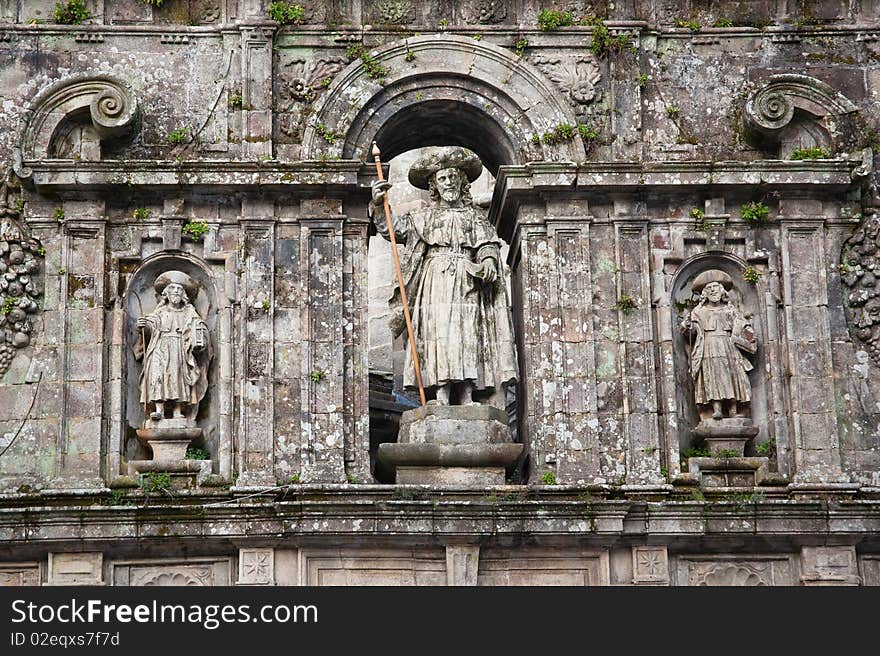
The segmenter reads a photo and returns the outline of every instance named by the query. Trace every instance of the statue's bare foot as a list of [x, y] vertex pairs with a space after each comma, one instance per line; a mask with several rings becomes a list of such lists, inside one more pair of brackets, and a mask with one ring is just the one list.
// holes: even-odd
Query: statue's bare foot
[[437, 388], [436, 397], [437, 402], [441, 405], [449, 405], [450, 391], [450, 385], [444, 385]]
[[714, 401], [713, 404], [713, 419], [720, 419], [723, 417], [722, 406], [720, 401]]
[[461, 401], [461, 405], [479, 405], [479, 402], [473, 401], [473, 384], [466, 384], [462, 387]]
[[159, 421], [163, 418], [163, 414], [162, 413], [157, 411], [154, 411], [150, 413], [150, 418], [154, 421]]

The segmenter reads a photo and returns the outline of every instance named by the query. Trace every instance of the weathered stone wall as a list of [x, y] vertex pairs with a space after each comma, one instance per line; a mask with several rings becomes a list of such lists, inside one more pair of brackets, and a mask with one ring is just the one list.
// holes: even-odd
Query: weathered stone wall
[[[873, 308], [876, 186], [879, 3], [865, 1], [619, 2], [302, 0], [302, 24], [282, 26], [271, 20], [264, 0], [167, 0], [159, 10], [137, 0], [91, 0], [89, 20], [70, 26], [53, 23], [54, 0], [0, 3], [0, 157], [12, 169], [3, 216], [23, 225], [40, 247], [40, 270], [31, 276], [42, 292], [30, 339], [0, 376], [0, 581], [81, 582], [356, 583], [794, 584], [836, 581], [878, 584], [877, 497], [880, 481], [880, 359], [875, 347]], [[479, 153], [487, 170], [475, 189], [492, 195], [488, 214], [508, 243], [521, 376], [512, 412], [527, 454], [508, 486], [490, 490], [415, 489], [377, 485], [371, 463], [369, 371], [400, 368], [382, 317], [391, 279], [388, 249], [368, 220], [373, 139], [381, 145], [397, 213], [424, 201], [405, 181], [406, 163], [425, 145], [463, 145]], [[209, 469], [174, 476], [172, 490], [148, 490], [129, 464], [151, 457], [135, 434], [145, 416], [137, 397], [136, 318], [153, 307], [152, 279], [171, 265], [197, 278], [204, 292], [197, 304], [217, 349], [198, 419]], [[697, 416], [681, 324], [695, 275], [714, 267], [734, 278], [737, 302], [752, 316], [758, 341], [749, 412], [758, 430], [741, 458], [689, 458]], [[570, 11], [573, 25], [540, 30], [541, 10]], [[742, 210], [757, 201], [768, 208], [768, 221], [753, 226]], [[816, 160], [791, 159], [804, 148], [821, 149]], [[204, 221], [205, 235], [187, 232]]]

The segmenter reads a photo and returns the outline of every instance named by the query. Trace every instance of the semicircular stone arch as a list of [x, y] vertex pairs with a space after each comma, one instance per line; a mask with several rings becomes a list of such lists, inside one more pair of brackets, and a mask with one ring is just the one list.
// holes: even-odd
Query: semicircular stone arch
[[371, 76], [359, 59], [342, 71], [332, 83], [303, 133], [302, 160], [332, 157], [369, 160], [372, 140], [379, 142], [384, 162], [413, 148], [434, 145], [462, 145], [474, 150], [493, 173], [503, 164], [521, 164], [531, 161], [583, 161], [587, 155], [579, 137], [555, 144], [535, 143], [533, 137], [552, 130], [562, 124], [577, 125], [576, 116], [550, 82], [537, 69], [504, 48], [458, 35], [429, 35], [403, 40], [369, 53], [374, 62], [388, 71], [382, 81]]

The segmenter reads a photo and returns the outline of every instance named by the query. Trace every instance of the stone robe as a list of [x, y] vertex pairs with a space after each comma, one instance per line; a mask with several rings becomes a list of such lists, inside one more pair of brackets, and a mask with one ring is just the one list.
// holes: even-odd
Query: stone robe
[[144, 362], [140, 380], [140, 403], [172, 401], [197, 405], [207, 390], [207, 364], [210, 359], [210, 340], [207, 326], [191, 304], [187, 303], [177, 309], [169, 304], [160, 305], [153, 313], [146, 316], [148, 340], [145, 350], [140, 339], [135, 351], [136, 356], [142, 355]]
[[[477, 390], [496, 388], [517, 378], [517, 371], [511, 313], [500, 254], [501, 240], [477, 208], [466, 206], [458, 208], [429, 208], [394, 218], [395, 237], [402, 244], [401, 265], [413, 326], [423, 384], [428, 388], [460, 381], [472, 381]], [[406, 331], [399, 290], [396, 285], [390, 304], [392, 312], [391, 327], [395, 337]], [[483, 259], [488, 257], [494, 260], [499, 275], [493, 283], [487, 284], [475, 276]], [[404, 375], [405, 387], [416, 387], [411, 351], [407, 348]], [[378, 232], [387, 238], [387, 224], [381, 220], [376, 222]]]
[[754, 353], [757, 347], [755, 343], [744, 338], [747, 322], [737, 308], [731, 305], [709, 305], [702, 302], [690, 312], [691, 329], [696, 334], [691, 357], [691, 373], [694, 383], [695, 399], [698, 404], [707, 404], [713, 401], [734, 400], [741, 402], [750, 402], [750, 384], [746, 373], [754, 368], [742, 351]]

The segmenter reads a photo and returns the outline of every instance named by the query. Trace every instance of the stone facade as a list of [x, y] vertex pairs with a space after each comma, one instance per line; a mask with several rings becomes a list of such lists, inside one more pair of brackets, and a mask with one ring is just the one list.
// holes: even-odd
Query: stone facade
[[[877, 178], [874, 151], [880, 152], [880, 2], [752, 0], [737, 3], [645, 0], [615, 2], [302, 0], [303, 20], [283, 27], [270, 19], [266, 0], [168, 0], [158, 9], [138, 0], [88, 0], [91, 17], [77, 26], [53, 23], [54, 0], [0, 1], [0, 160], [6, 163], [0, 215], [0, 585], [880, 585], [880, 390]], [[510, 433], [524, 455], [493, 485], [439, 471], [434, 485], [393, 484], [375, 463], [380, 443], [395, 442], [400, 413], [413, 405], [400, 386], [403, 346], [382, 332], [380, 288], [390, 292], [386, 255], [371, 258], [371, 144], [376, 140], [386, 162], [411, 162], [423, 146], [463, 146], [475, 152], [488, 170], [478, 185], [491, 222], [505, 243], [520, 379], [506, 399]], [[190, 300], [212, 347], [205, 394], [194, 407], [188, 456], [162, 459], [138, 435], [150, 411], [140, 401], [139, 319], [157, 307], [153, 281], [165, 271], [180, 271], [199, 288]], [[748, 431], [735, 430], [741, 448], [705, 447], [691, 369], [694, 342], [680, 326], [699, 301], [700, 276], [708, 271], [730, 282], [731, 305], [750, 324]], [[424, 207], [428, 198], [407, 186], [401, 165], [390, 172], [396, 213]]]

